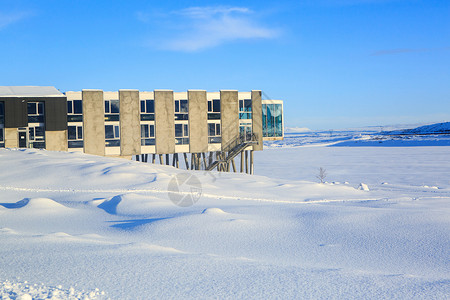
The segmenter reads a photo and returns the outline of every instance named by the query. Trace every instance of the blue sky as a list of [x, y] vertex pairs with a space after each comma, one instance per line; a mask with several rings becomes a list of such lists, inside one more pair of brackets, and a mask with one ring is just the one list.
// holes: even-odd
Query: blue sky
[[267, 1], [111, 1], [66, 0], [42, 1], [0, 0], [0, 85], [52, 85], [63, 91], [97, 88], [107, 91], [128, 88], [143, 90], [170, 89], [177, 91], [200, 89], [215, 91], [222, 89], [236, 89], [242, 91], [260, 89], [270, 98], [284, 100], [286, 125], [322, 129], [407, 123], [450, 121], [450, 0], [327, 0]]

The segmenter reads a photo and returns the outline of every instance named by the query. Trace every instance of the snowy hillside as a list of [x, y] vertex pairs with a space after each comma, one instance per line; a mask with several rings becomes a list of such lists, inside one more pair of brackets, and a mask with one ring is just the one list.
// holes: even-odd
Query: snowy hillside
[[421, 126], [417, 126], [417, 124], [403, 125], [374, 126], [336, 130], [307, 131], [302, 129], [297, 131], [293, 129], [286, 132], [284, 141], [271, 141], [265, 142], [265, 146], [269, 148], [288, 148], [304, 146], [338, 146], [342, 147], [351, 146], [349, 147], [360, 146], [402, 147], [427, 146], [450, 146], [450, 122], [445, 123], [431, 124]]
[[[298, 147], [290, 148], [271, 148], [255, 153], [255, 175], [180, 170], [171, 167], [82, 154], [33, 150], [0, 149], [0, 299], [7, 299], [142, 299], [193, 298], [314, 299], [375, 299], [390, 298], [413, 299], [445, 299], [450, 297], [450, 182], [448, 176], [450, 168], [450, 147]], [[327, 174], [324, 185], [317, 182], [318, 167], [325, 167]], [[192, 206], [177, 206], [186, 200], [193, 202]]]
[[422, 126], [415, 128], [411, 129], [399, 130], [385, 132], [385, 134], [392, 134], [390, 135], [399, 134], [410, 135], [441, 134], [450, 134], [450, 122], [446, 122], [444, 123], [440, 123]]

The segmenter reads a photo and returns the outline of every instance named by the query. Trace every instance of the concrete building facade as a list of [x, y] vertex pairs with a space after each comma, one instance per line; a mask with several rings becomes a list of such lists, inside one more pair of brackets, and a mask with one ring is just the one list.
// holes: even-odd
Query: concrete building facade
[[[151, 92], [144, 92], [136, 90], [120, 90], [116, 92], [105, 92], [101, 90], [86, 90], [62, 93], [53, 87], [0, 87], [0, 147], [37, 148], [59, 151], [81, 151], [88, 154], [124, 157], [147, 161], [150, 154], [152, 161], [178, 166], [182, 155], [187, 168], [201, 169], [236, 170], [233, 159], [241, 153], [241, 171], [243, 171], [242, 163], [250, 159], [250, 174], [252, 170], [253, 151], [263, 151], [263, 139], [283, 139], [282, 100], [261, 100], [261, 91], [241, 92], [234, 90], [223, 90], [219, 92], [207, 92], [203, 90], [189, 90], [185, 92], [174, 92], [170, 90], [155, 90]], [[263, 126], [273, 126], [269, 130]], [[273, 104], [282, 105], [274, 108]]]

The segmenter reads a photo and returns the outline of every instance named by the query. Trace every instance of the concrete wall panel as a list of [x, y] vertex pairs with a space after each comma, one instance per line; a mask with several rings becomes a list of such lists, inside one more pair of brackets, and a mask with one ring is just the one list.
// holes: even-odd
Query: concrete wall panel
[[263, 150], [263, 141], [262, 118], [262, 102], [261, 91], [255, 90], [251, 92], [252, 106], [252, 131], [256, 136], [259, 144], [253, 145], [253, 150], [255, 150], [259, 151]]
[[18, 132], [17, 128], [4, 128], [5, 132], [5, 147], [8, 148], [17, 148], [18, 146]]
[[46, 150], [55, 151], [67, 151], [68, 149], [67, 134], [67, 130], [62, 130], [58, 131], [46, 131], [45, 134], [46, 146]]
[[88, 154], [99, 155], [105, 155], [105, 138], [104, 115], [104, 110], [103, 91], [99, 90], [82, 90], [83, 114], [84, 147], [84, 152]]
[[140, 109], [139, 90], [119, 90], [120, 112], [120, 152], [122, 156], [137, 155], [141, 153], [141, 144], [140, 121]]
[[230, 151], [236, 144], [235, 142], [239, 135], [239, 119], [238, 108], [239, 110], [238, 101], [238, 91], [220, 91], [221, 109], [221, 117], [222, 139], [222, 151]]
[[175, 153], [175, 136], [174, 113], [174, 102], [173, 91], [161, 90], [154, 90], [155, 110], [155, 125], [156, 147], [156, 153], [160, 154], [164, 154]]
[[207, 104], [207, 100], [206, 91], [188, 91], [189, 119], [189, 141], [190, 143], [189, 152], [194, 153], [204, 152], [208, 152], [208, 135], [207, 112], [208, 107]]

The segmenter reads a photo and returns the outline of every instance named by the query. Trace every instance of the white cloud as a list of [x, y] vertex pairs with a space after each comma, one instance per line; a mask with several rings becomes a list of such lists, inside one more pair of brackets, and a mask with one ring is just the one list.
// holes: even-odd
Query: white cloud
[[11, 24], [15, 23], [31, 15], [30, 14], [29, 12], [24, 12], [8, 13], [0, 12], [0, 29], [2, 29], [6, 27]]
[[[279, 36], [279, 30], [266, 27], [258, 23], [254, 12], [247, 8], [243, 7], [226, 7], [218, 6], [216, 7], [192, 7], [173, 12], [166, 18], [177, 21], [174, 25], [178, 28], [175, 32], [168, 33], [164, 33], [165, 36], [158, 44], [160, 48], [169, 50], [190, 52], [197, 51], [218, 46], [222, 44], [238, 40], [259, 39], [270, 39]], [[145, 13], [138, 13], [137, 18], [146, 23], [149, 19]]]

